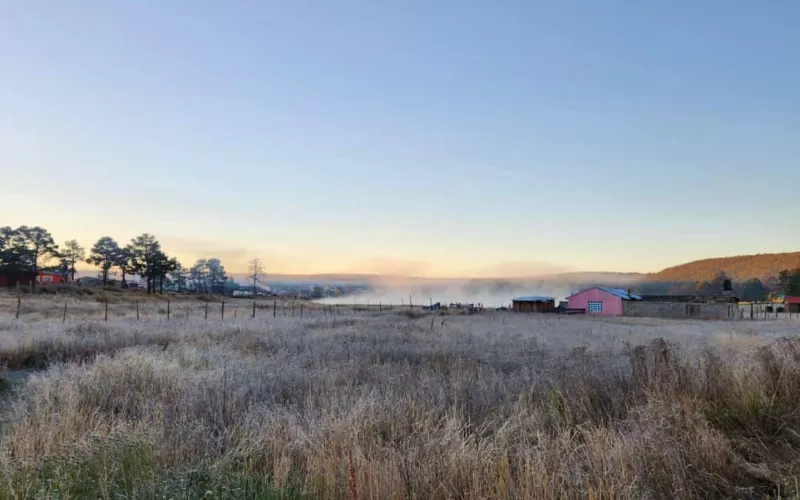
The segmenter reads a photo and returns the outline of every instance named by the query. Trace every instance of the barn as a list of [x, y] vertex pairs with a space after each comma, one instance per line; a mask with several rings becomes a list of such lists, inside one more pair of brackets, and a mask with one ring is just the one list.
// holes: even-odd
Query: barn
[[515, 312], [535, 312], [540, 313], [555, 312], [555, 300], [553, 297], [541, 296], [526, 296], [512, 299], [512, 310]]
[[57, 272], [43, 271], [39, 271], [38, 275], [32, 271], [27, 270], [23, 271], [0, 271], [0, 287], [30, 286], [33, 281], [44, 284], [57, 284], [63, 282], [63, 275]]
[[584, 310], [586, 314], [608, 316], [621, 316], [623, 313], [623, 301], [636, 301], [641, 300], [641, 297], [622, 289], [602, 287], [593, 287], [576, 293], [568, 297], [569, 310]]
[[44, 284], [59, 284], [64, 282], [64, 276], [62, 273], [49, 271], [39, 271], [38, 276], [38, 282]]
[[800, 296], [785, 296], [785, 311], [791, 313], [800, 313]]
[[0, 272], [0, 287], [15, 287], [18, 283], [22, 286], [29, 286], [31, 282], [35, 280], [36, 274], [32, 271], [10, 271], [4, 270]]

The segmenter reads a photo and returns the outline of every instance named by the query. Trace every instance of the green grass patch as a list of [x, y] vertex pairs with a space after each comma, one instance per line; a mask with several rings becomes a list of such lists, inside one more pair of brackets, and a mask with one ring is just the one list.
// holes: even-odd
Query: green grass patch
[[50, 500], [97, 499], [196, 500], [201, 499], [230, 500], [239, 499], [292, 500], [304, 498], [299, 489], [276, 490], [271, 484], [269, 477], [243, 473], [229, 468], [200, 465], [187, 470], [171, 471], [160, 465], [154, 449], [150, 444], [109, 440], [97, 445], [88, 453], [76, 453], [52, 458], [39, 467], [30, 466], [19, 468], [11, 472], [0, 473], [0, 500], [13, 499], [23, 500], [46, 499]]

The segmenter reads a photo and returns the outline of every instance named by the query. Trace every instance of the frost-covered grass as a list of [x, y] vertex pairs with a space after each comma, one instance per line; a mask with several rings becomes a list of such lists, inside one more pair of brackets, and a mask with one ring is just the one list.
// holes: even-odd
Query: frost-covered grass
[[0, 498], [275, 498], [677, 498], [750, 497], [796, 498], [800, 459], [800, 341], [785, 339], [798, 335], [800, 321], [710, 322], [568, 317], [490, 313], [481, 316], [411, 317], [398, 313], [298, 317], [263, 315], [204, 319], [196, 302], [172, 304], [191, 308], [187, 317], [116, 315], [103, 322], [101, 303], [75, 303], [86, 312], [67, 320], [31, 310], [16, 321], [8, 304], [0, 305], [0, 355], [9, 367], [49, 367], [3, 393], [0, 451]]

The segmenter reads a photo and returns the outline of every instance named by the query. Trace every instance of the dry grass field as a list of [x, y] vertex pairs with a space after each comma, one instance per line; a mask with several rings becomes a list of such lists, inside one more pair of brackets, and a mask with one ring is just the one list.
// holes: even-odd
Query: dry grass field
[[15, 298], [0, 296], [0, 361], [4, 366], [0, 412], [0, 499], [66, 498], [140, 499], [255, 498], [392, 499], [576, 498], [800, 498], [800, 320], [721, 322], [581, 318], [500, 313], [436, 317], [393, 312], [272, 317], [268, 304], [250, 319], [251, 302], [229, 304], [238, 314], [220, 318], [218, 305], [207, 321], [200, 301], [172, 301], [167, 321], [162, 300], [141, 303], [139, 321], [130, 301], [113, 300], [105, 322], [105, 305], [92, 298], [69, 298], [67, 320], [63, 321], [63, 298], [25, 297], [17, 320]]

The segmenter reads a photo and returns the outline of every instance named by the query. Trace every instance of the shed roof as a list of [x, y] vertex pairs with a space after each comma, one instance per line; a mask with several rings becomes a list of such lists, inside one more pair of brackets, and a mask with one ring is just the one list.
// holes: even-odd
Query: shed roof
[[642, 300], [641, 296], [630, 293], [626, 290], [618, 288], [602, 287], [592, 287], [580, 291], [573, 294], [568, 297], [569, 298], [589, 290], [598, 289], [610, 294], [614, 295], [624, 300]]
[[512, 301], [519, 302], [544, 302], [555, 301], [555, 297], [543, 296], [523, 296], [521, 297], [513, 298]]

